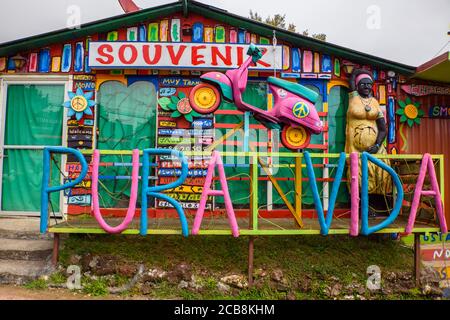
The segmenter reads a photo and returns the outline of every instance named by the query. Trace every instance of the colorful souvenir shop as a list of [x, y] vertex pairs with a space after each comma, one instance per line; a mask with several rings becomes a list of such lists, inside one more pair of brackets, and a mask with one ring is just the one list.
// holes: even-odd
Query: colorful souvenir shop
[[[325, 156], [344, 152], [350, 76], [355, 67], [370, 71], [374, 81], [374, 95], [384, 113], [388, 129], [386, 145], [389, 154], [396, 155], [391, 161], [403, 161], [397, 172], [417, 173], [421, 158], [399, 155], [432, 153], [439, 182], [442, 194], [450, 195], [449, 179], [442, 179], [450, 167], [450, 150], [447, 138], [450, 134], [450, 100], [449, 55], [442, 56], [419, 69], [269, 26], [206, 4], [193, 1], [180, 1], [82, 25], [79, 29], [56, 31], [0, 45], [0, 97], [1, 111], [0, 160], [0, 213], [8, 215], [39, 215], [43, 167], [43, 147], [62, 146], [81, 151], [89, 164], [95, 148], [102, 153], [99, 196], [104, 217], [123, 217], [130, 202], [131, 150], [152, 148], [176, 150], [189, 153], [217, 150], [223, 153], [247, 152], [264, 154], [268, 152], [300, 153], [287, 148], [278, 130], [268, 128], [250, 113], [239, 111], [229, 99], [222, 99], [215, 112], [203, 115], [191, 107], [192, 89], [201, 83], [200, 76], [209, 71], [226, 71], [240, 66], [245, 60], [250, 43], [256, 44], [265, 54], [249, 71], [249, 81], [243, 96], [245, 102], [263, 110], [273, 109], [273, 93], [269, 90], [267, 79], [271, 76], [306, 87], [317, 95], [315, 106], [324, 129], [321, 133], [312, 135], [307, 147], [302, 150], [318, 156], [311, 158], [323, 207], [327, 210], [338, 158]], [[314, 219], [317, 215], [313, 190], [309, 187], [307, 168], [295, 162], [301, 158], [280, 159], [277, 174], [260, 174], [251, 162], [227, 163], [224, 156], [225, 171], [232, 202], [238, 217], [248, 218], [249, 205], [259, 218], [291, 218], [288, 227], [282, 225], [281, 230], [301, 228], [301, 217]], [[50, 217], [75, 218], [91, 214], [92, 198], [91, 171], [85, 179], [68, 190], [50, 195]], [[168, 191], [167, 195], [178, 201], [186, 212], [194, 214], [198, 209], [209, 161], [193, 156], [189, 158], [189, 174], [183, 185]], [[77, 178], [81, 170], [80, 160], [72, 155], [53, 154], [51, 158], [50, 183], [55, 186]], [[152, 184], [161, 185], [172, 183], [180, 169], [170, 156], [161, 156], [151, 169]], [[348, 217], [351, 199], [344, 180], [338, 191], [334, 212], [337, 217]], [[155, 199], [147, 205], [151, 217], [166, 217], [172, 205], [166, 200]], [[220, 197], [209, 197], [205, 209], [223, 208], [224, 200]], [[207, 88], [198, 95], [206, 105], [217, 103]], [[432, 200], [423, 200], [419, 206], [425, 212], [430, 211], [435, 216]], [[404, 200], [403, 209], [407, 214], [411, 197]], [[413, 187], [415, 181], [404, 178], [403, 182]], [[257, 222], [250, 218], [253, 229]], [[269, 222], [260, 221], [260, 228]], [[138, 212], [142, 202], [137, 199]], [[450, 203], [447, 195], [444, 203]], [[265, 165], [260, 163], [261, 172]]]

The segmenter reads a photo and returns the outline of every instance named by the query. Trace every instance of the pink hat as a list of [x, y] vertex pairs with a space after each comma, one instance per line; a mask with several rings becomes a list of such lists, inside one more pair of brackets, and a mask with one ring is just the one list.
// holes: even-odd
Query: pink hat
[[358, 85], [361, 80], [366, 79], [370, 79], [373, 83], [373, 80], [371, 76], [365, 73], [358, 75], [355, 80], [356, 85]]

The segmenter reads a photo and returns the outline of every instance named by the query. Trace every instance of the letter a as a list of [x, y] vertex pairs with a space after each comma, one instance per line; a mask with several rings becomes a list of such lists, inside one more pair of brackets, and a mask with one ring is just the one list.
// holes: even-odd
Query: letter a
[[[214, 151], [211, 158], [209, 165], [205, 183], [202, 192], [200, 204], [196, 214], [193, 226], [192, 235], [198, 235], [202, 221], [207, 202], [208, 196], [223, 196], [226, 209], [230, 226], [231, 226], [233, 237], [239, 237], [239, 230], [234, 211], [229, 193], [228, 188], [225, 172], [221, 156], [218, 151]], [[211, 187], [216, 165], [219, 173], [219, 177], [222, 190], [211, 190]]]
[[[426, 153], [424, 156], [421, 164], [420, 171], [415, 190], [412, 202], [411, 209], [407, 226], [404, 233], [410, 234], [412, 232], [421, 196], [431, 196], [435, 197], [436, 209], [442, 233], [447, 233], [448, 231], [445, 217], [443, 211], [443, 207], [442, 200], [438, 183], [436, 177], [435, 169], [430, 154]], [[423, 190], [423, 186], [425, 177], [428, 170], [431, 182], [431, 190]]]

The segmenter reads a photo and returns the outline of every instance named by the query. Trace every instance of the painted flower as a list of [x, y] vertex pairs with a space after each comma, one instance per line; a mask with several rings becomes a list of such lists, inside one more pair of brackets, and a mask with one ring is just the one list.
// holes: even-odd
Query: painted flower
[[76, 92], [68, 92], [70, 100], [65, 102], [63, 106], [69, 109], [68, 112], [68, 117], [71, 117], [75, 115], [77, 120], [81, 120], [84, 114], [89, 115], [93, 115], [91, 108], [97, 104], [92, 100], [94, 93], [92, 92], [88, 92], [84, 93], [82, 89], [78, 88]]
[[169, 98], [165, 97], [159, 99], [158, 102], [162, 109], [168, 111], [172, 111], [174, 112], [170, 115], [174, 118], [178, 118], [183, 116], [187, 121], [191, 123], [194, 121], [194, 117], [202, 117], [202, 115], [193, 110], [190, 104], [189, 98], [187, 98], [184, 92], [178, 92], [178, 96], [174, 95]]
[[399, 100], [398, 103], [400, 107], [397, 111], [396, 114], [401, 116], [400, 118], [400, 122], [403, 123], [407, 123], [409, 127], [411, 127], [415, 124], [420, 124], [420, 119], [424, 116], [424, 112], [420, 107], [420, 103], [418, 102], [414, 102], [414, 104], [408, 96], [405, 101], [403, 101]]

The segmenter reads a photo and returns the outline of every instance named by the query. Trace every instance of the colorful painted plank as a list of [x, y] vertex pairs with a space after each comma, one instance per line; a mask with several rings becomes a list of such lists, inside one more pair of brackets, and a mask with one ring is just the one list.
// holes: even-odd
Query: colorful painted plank
[[234, 28], [230, 28], [229, 42], [232, 43], [237, 43], [237, 30]]
[[341, 76], [341, 72], [340, 61], [338, 58], [335, 58], [334, 61], [334, 74], [336, 77], [340, 77]]
[[257, 35], [255, 34], [251, 34], [251, 43], [256, 44], [257, 44]]
[[39, 53], [39, 59], [38, 68], [38, 72], [44, 73], [48, 73], [50, 70], [51, 59], [50, 56], [50, 49], [48, 48], [43, 48]]
[[139, 41], [142, 42], [146, 42], [147, 40], [147, 29], [145, 25], [140, 25], [139, 28]]
[[184, 23], [181, 29], [182, 38], [182, 42], [184, 42], [189, 43], [187, 42], [192, 42], [192, 25], [189, 23]]
[[225, 43], [226, 41], [225, 28], [226, 27], [219, 25], [215, 27], [215, 42], [220, 43]]
[[52, 60], [51, 67], [51, 71], [54, 72], [60, 72], [61, 68], [61, 57], [53, 57]]
[[293, 48], [292, 51], [292, 72], [301, 72], [301, 53], [299, 48]]
[[379, 85], [378, 88], [379, 103], [383, 105], [387, 104], [386, 103], [386, 89], [385, 85]]
[[172, 42], [180, 42], [181, 40], [181, 24], [180, 19], [172, 19], [171, 22], [171, 38]]
[[303, 70], [305, 73], [309, 73], [313, 72], [313, 54], [311, 51], [307, 50], [306, 49], [303, 53]]
[[245, 43], [251, 44], [249, 43], [251, 43], [251, 34], [248, 32], [246, 32], [246, 38]]
[[9, 58], [7, 68], [10, 71], [15, 71], [16, 67], [15, 66], [14, 60], [11, 58]]
[[204, 32], [204, 42], [209, 43], [213, 42], [214, 40], [214, 31], [212, 27], [205, 27]]
[[63, 48], [62, 62], [61, 69], [62, 72], [69, 72], [71, 68], [72, 62], [72, 45], [70, 44], [65, 44]]
[[243, 29], [239, 29], [238, 32], [238, 43], [240, 43], [241, 44], [246, 43], [246, 38], [247, 32]]
[[325, 54], [322, 56], [321, 72], [326, 73], [331, 73], [332, 71], [331, 57], [329, 55]]
[[138, 28], [136, 27], [132, 27], [127, 29], [127, 41], [137, 41], [138, 39]]
[[75, 46], [75, 52], [74, 67], [74, 71], [77, 72], [82, 72], [84, 68], [84, 46], [83, 42], [77, 42]]
[[265, 37], [260, 37], [260, 44], [266, 45], [270, 44], [270, 39], [269, 39]]
[[316, 52], [314, 54], [314, 73], [320, 73], [320, 54]]
[[159, 35], [161, 43], [162, 42], [166, 42], [168, 41], [169, 27], [169, 20], [163, 20], [160, 22], [159, 31], [160, 29]]
[[0, 57], [0, 72], [3, 72], [6, 68], [6, 57], [2, 57], [1, 59]]
[[290, 47], [287, 46], [283, 46], [283, 70], [288, 70], [290, 66], [290, 54], [291, 50]]
[[116, 31], [112, 31], [107, 34], [107, 41], [118, 41], [119, 37], [118, 32]]
[[388, 142], [392, 144], [393, 143], [395, 143], [396, 139], [396, 133], [395, 112], [395, 101], [393, 97], [389, 97], [388, 100], [388, 106], [387, 110], [388, 118]]
[[197, 22], [193, 24], [193, 31], [192, 42], [197, 43], [202, 43], [204, 38], [204, 28], [202, 23], [201, 22]]
[[86, 73], [90, 73], [91, 71], [91, 69], [89, 65], [89, 57], [87, 54], [85, 57], [85, 71]]
[[38, 57], [37, 53], [31, 53], [29, 59], [29, 72], [36, 72], [37, 70], [37, 63]]
[[148, 41], [151, 42], [158, 42], [159, 40], [159, 24], [157, 23], [150, 23], [148, 26]]

